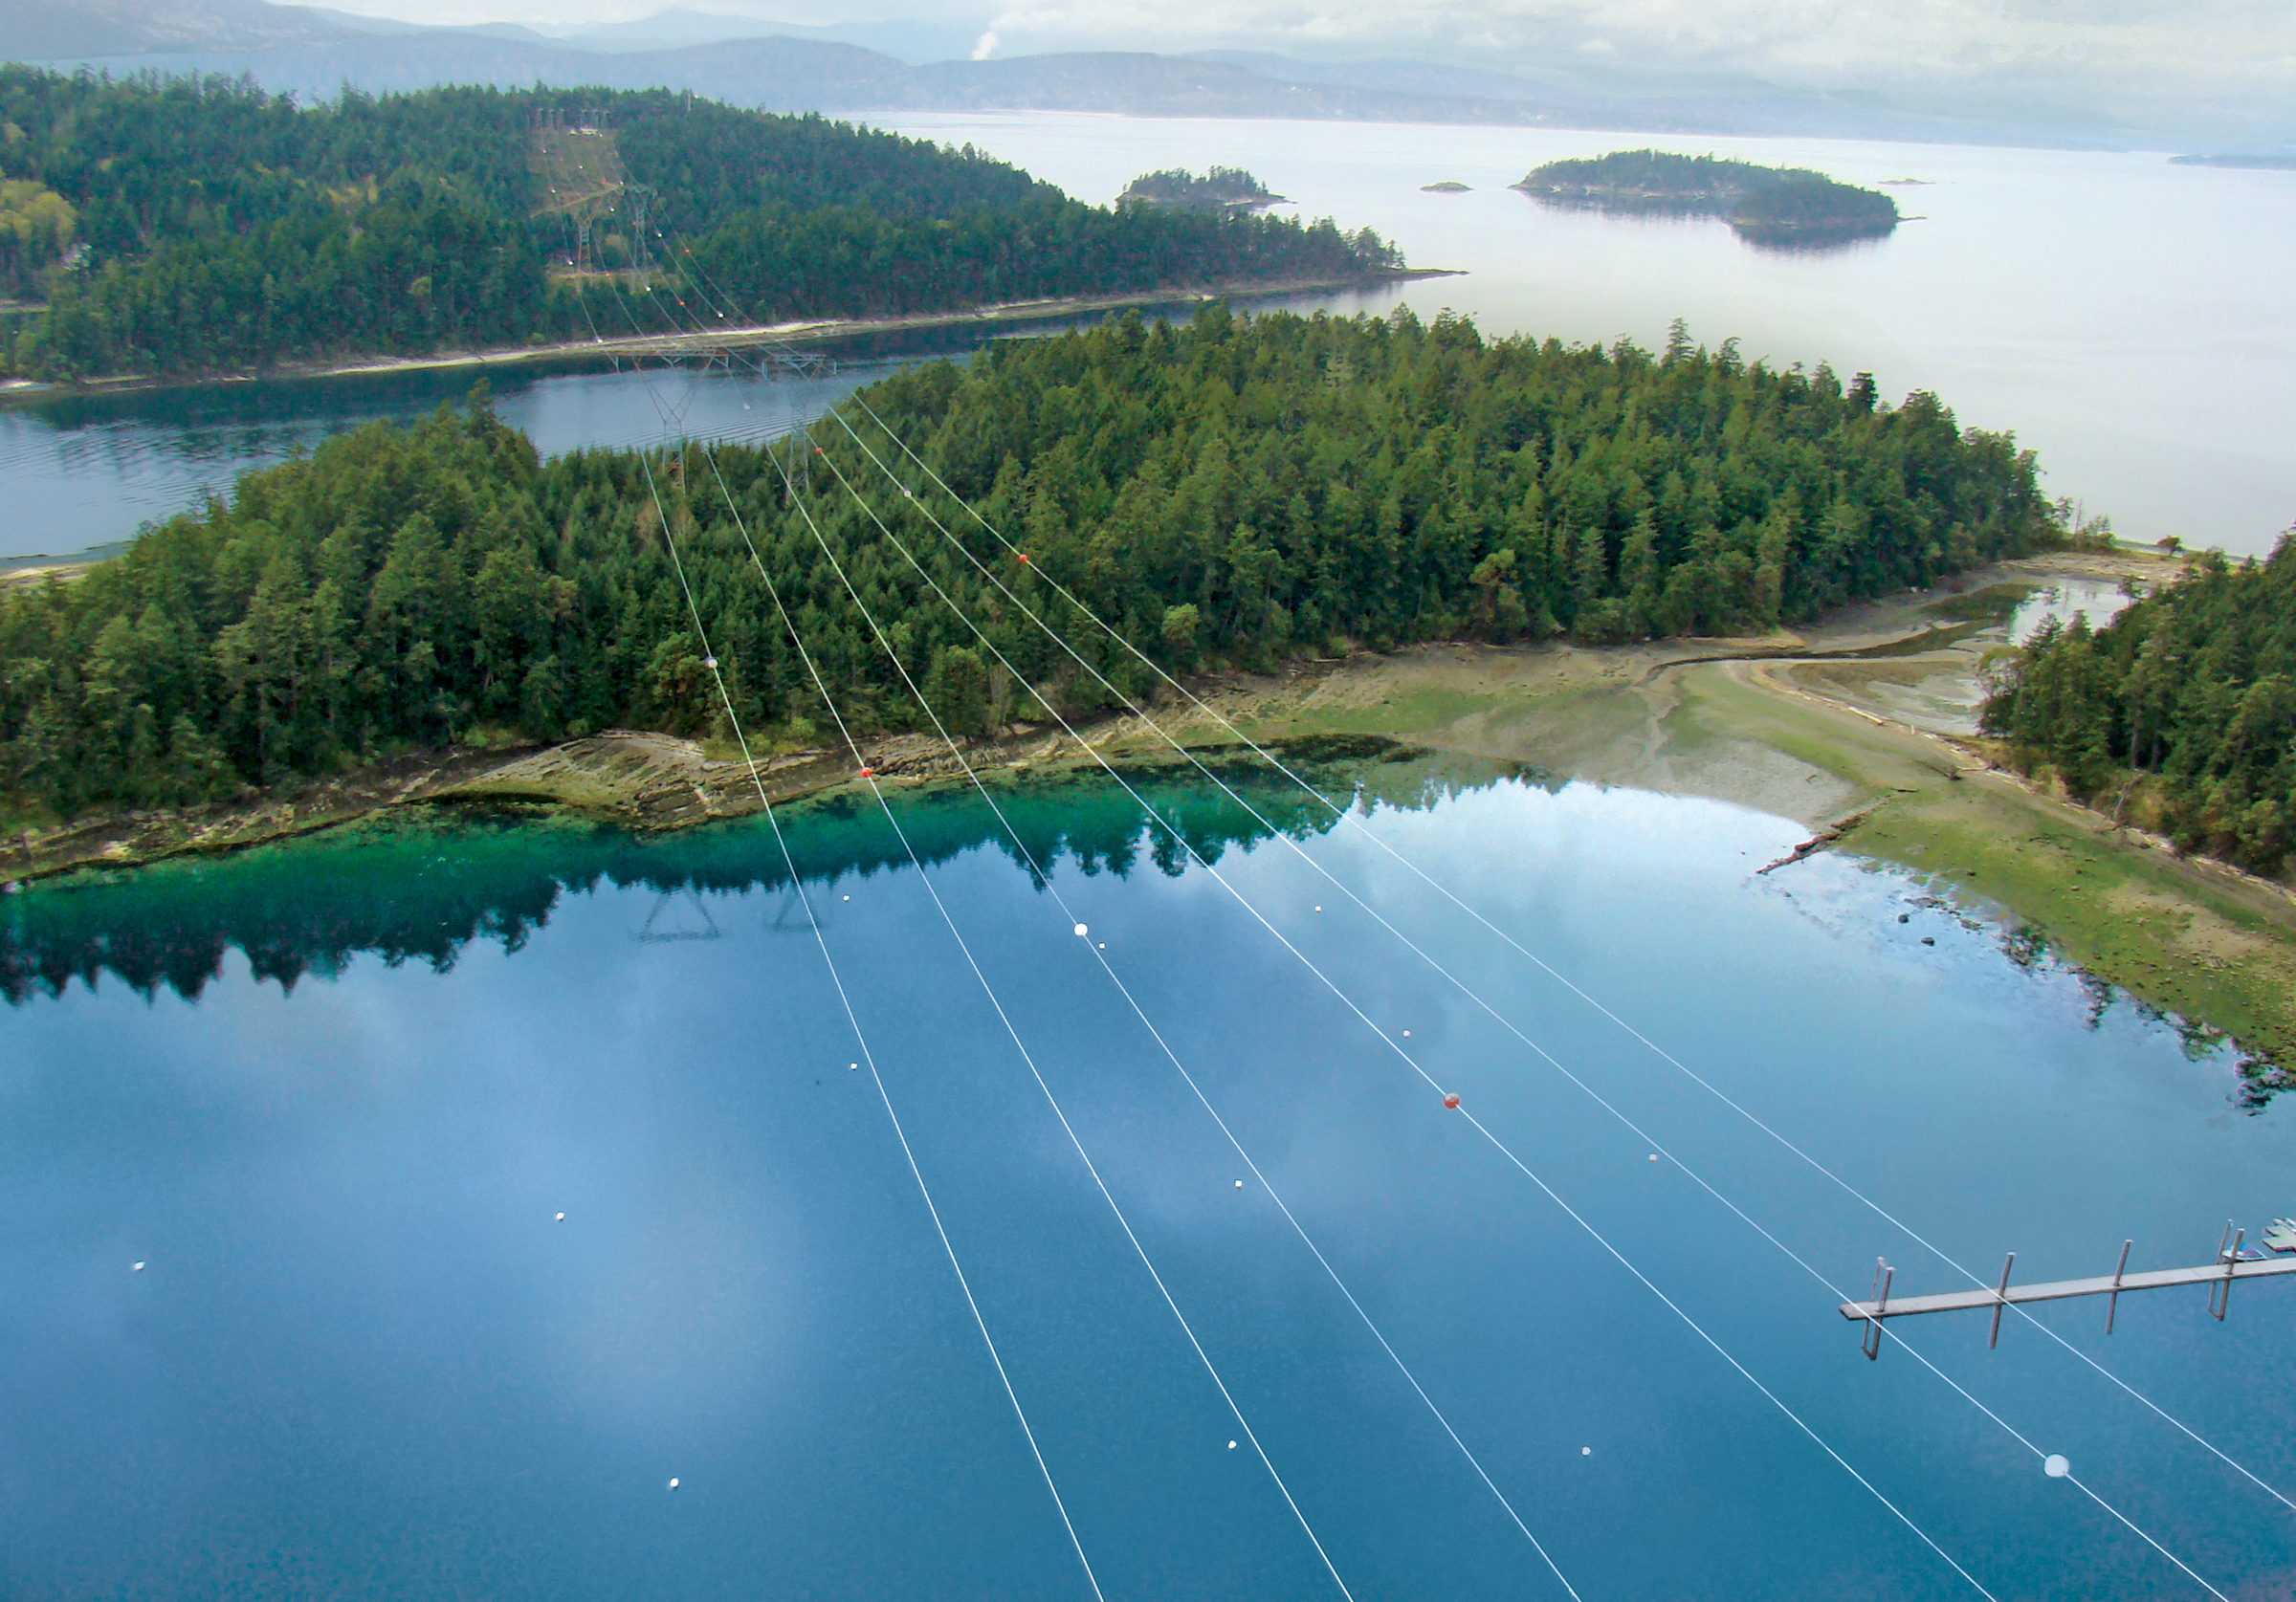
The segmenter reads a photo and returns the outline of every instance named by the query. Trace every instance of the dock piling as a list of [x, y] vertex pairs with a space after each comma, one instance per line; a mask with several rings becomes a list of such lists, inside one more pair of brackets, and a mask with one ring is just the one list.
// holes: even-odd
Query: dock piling
[[1870, 1358], [1878, 1351], [1881, 1321], [1937, 1312], [1991, 1308], [1993, 1315], [1988, 1349], [1997, 1347], [2000, 1317], [2009, 1306], [2098, 1295], [2108, 1298], [2108, 1333], [2117, 1315], [2117, 1300], [2120, 1293], [2185, 1285], [2207, 1285], [2210, 1290], [2210, 1314], [2221, 1323], [2226, 1316], [2233, 1281], [2296, 1276], [2296, 1254], [2243, 1262], [2244, 1231], [2228, 1230], [2217, 1260], [2196, 1267], [2128, 1272], [2127, 1264], [2132, 1241], [2126, 1241], [2114, 1273], [2089, 1279], [2024, 1284], [2009, 1283], [2016, 1254], [2010, 1254], [1998, 1284], [1970, 1290], [1895, 1298], [1890, 1293], [1890, 1270], [1877, 1260], [1877, 1292], [1873, 1300], [1843, 1303], [1838, 1309], [1845, 1319], [1865, 1325], [1861, 1341]]
[[2210, 1294], [2210, 1312], [2219, 1322], [2223, 1322], [2228, 1312], [2231, 1284], [2244, 1240], [2244, 1227], [2235, 1234], [2229, 1250], [2220, 1249], [2219, 1254], [2223, 1263], [2223, 1275], [2221, 1280], [2212, 1284]]
[[2002, 1315], [2008, 1304], [2007, 1295], [2011, 1274], [2015, 1259], [2015, 1252], [2009, 1252], [2006, 1257], [1999, 1284], [1997, 1290], [1988, 1350], [1997, 1348]]
[[1888, 1293], [1894, 1271], [1884, 1260], [1877, 1258], [1876, 1291], [1872, 1313], [1867, 1322], [1868, 1327], [1862, 1343], [1866, 1357], [1870, 1361], [1877, 1360], [1883, 1336], [1883, 1322], [1886, 1316]]

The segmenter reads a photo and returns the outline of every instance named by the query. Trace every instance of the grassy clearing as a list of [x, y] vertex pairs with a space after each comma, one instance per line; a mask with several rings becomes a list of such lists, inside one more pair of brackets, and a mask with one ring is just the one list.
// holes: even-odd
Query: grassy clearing
[[1850, 713], [1762, 687], [1752, 670], [1715, 665], [1688, 671], [1679, 717], [1709, 739], [1717, 732], [1762, 741], [1833, 773], [1884, 803], [1846, 837], [1841, 847], [1922, 873], [1938, 892], [2005, 914], [2008, 928], [2156, 1008], [2233, 1037], [2251, 1053], [2280, 1064], [2296, 1064], [2296, 903], [2115, 833], [2098, 816], [2037, 795], [2002, 775], [1975, 772], [1957, 779], [1951, 748], [1865, 721]]

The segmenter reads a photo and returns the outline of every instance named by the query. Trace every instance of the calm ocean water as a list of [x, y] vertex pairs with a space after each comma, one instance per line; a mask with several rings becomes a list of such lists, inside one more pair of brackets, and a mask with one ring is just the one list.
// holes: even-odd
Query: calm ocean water
[[[1794, 140], [1694, 140], [1529, 130], [1007, 114], [893, 118], [890, 126], [949, 143], [975, 143], [1092, 201], [1109, 201], [1139, 171], [1171, 165], [1246, 165], [1310, 215], [1378, 228], [1420, 265], [1464, 268], [1468, 275], [1299, 304], [1381, 312], [1403, 300], [1427, 317], [1446, 305], [1473, 315], [1487, 332], [1660, 344], [1677, 315], [1710, 344], [1735, 335], [1749, 357], [1872, 371], [1886, 395], [1933, 388], [1968, 425], [2014, 431], [2040, 453], [2051, 489], [2146, 542], [2169, 534], [2243, 553], [2264, 552], [2296, 514], [2296, 317], [2285, 279], [2296, 248], [2296, 174], [2175, 168], [2161, 156]], [[372, 415], [406, 416], [465, 392], [468, 373], [0, 406], [0, 464], [12, 496], [2, 558], [71, 552], [118, 540], [259, 464]], [[1910, 221], [1888, 240], [1824, 254], [1783, 254], [1744, 246], [1720, 222], [1611, 218], [1544, 209], [1504, 187], [1542, 161], [1645, 143], [1819, 167], [1854, 184], [1920, 177], [1928, 186], [1893, 189]], [[549, 450], [744, 430], [810, 417], [850, 386], [703, 379], [681, 415], [664, 420], [629, 374], [496, 375], [507, 413]], [[1473, 186], [1466, 195], [1424, 194], [1420, 186], [1447, 178]]]
[[[2172, 533], [2238, 552], [2263, 552], [2296, 515], [2296, 302], [2285, 291], [2285, 263], [2296, 254], [2296, 174], [2172, 167], [2163, 153], [2097, 153], [1814, 140], [1688, 138], [1565, 131], [1004, 114], [894, 119], [900, 131], [990, 149], [1086, 199], [1104, 203], [1148, 166], [1245, 165], [1309, 217], [1328, 214], [1401, 241], [1414, 265], [1466, 268], [1467, 275], [1335, 302], [1338, 309], [1380, 311], [1402, 299], [1426, 317], [1447, 304], [1490, 331], [1607, 342], [1623, 334], [1656, 348], [1678, 315], [1710, 345], [1735, 335], [1748, 358], [1873, 372], [1886, 397], [1933, 389], [1968, 426], [2013, 430], [2039, 452], [2052, 492], [2113, 518], [2124, 536], [2149, 541]], [[1928, 184], [1890, 189], [1910, 221], [1886, 241], [1809, 255], [1754, 249], [1717, 221], [1621, 218], [1546, 208], [1505, 187], [1546, 161], [1646, 145], [1820, 169], [1862, 187], [1910, 176]], [[1420, 186], [1448, 180], [1471, 185], [1468, 194], [1424, 194]]]
[[[833, 800], [792, 821], [792, 845], [871, 1053], [1080, 1544], [1108, 1597], [1339, 1597], [1302, 1521], [1357, 1598], [1565, 1596], [1564, 1589], [1277, 1209], [1279, 1196], [1578, 1595], [1595, 1598], [2188, 1596], [2201, 1591], [2038, 1455], [2065, 1453], [2077, 1479], [2231, 1597], [2285, 1596], [2296, 1574], [2288, 1510], [2018, 1319], [1990, 1352], [1982, 1314], [1898, 1327], [1968, 1397], [1894, 1347], [1869, 1365], [1835, 1306], [1889, 1256], [1901, 1293], [1955, 1286], [1954, 1272], [1369, 846], [1261, 784], [1247, 790], [1295, 849], [1195, 781], [1148, 786], [1159, 823], [1104, 781], [1023, 781], [1006, 793], [1047, 888], [964, 794], [905, 801], [921, 874], [873, 809]], [[347, 831], [240, 856], [29, 888], [0, 904], [0, 1569], [10, 1597], [1090, 1597], [1084, 1572], [972, 1319], [767, 831], [753, 822], [646, 841], [577, 825], [440, 819]], [[2205, 1262], [2221, 1219], [2294, 1212], [2285, 1109], [2245, 1106], [2232, 1063], [1991, 927], [1942, 911], [1910, 879], [1830, 857], [1757, 877], [1802, 831], [1721, 803], [1372, 764], [1316, 774], [1391, 797], [1369, 825], [1659, 1044], [1980, 1275], [2014, 1248], [2020, 1279], [2103, 1272], [2131, 1234], [2137, 1267]], [[2279, 1373], [2294, 1304], [2279, 1284], [2243, 1288], [2220, 1326], [2197, 1290], [2130, 1298], [2108, 1341], [2095, 1303], [2048, 1306], [2038, 1317], [2275, 1487], [2296, 1488], [2296, 1407]], [[1174, 843], [1173, 828], [1542, 1180], [1527, 1179]], [[1229, 1394], [1225, 1402], [928, 897], [946, 902], [986, 981]], [[1375, 906], [1588, 1086], [1580, 1090], [1351, 905], [1307, 858]], [[1258, 1169], [1246, 1165], [1098, 964], [1104, 955]]]

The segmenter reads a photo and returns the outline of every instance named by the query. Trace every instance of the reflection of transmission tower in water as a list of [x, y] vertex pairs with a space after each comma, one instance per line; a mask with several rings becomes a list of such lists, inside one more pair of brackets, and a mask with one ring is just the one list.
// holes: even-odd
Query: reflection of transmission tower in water
[[[682, 891], [667, 890], [658, 893], [651, 909], [640, 928], [630, 937], [638, 943], [671, 943], [694, 941], [712, 941], [723, 938], [723, 934], [698, 892], [690, 888]], [[657, 920], [681, 895], [690, 902], [702, 920], [702, 927], [656, 929]]]

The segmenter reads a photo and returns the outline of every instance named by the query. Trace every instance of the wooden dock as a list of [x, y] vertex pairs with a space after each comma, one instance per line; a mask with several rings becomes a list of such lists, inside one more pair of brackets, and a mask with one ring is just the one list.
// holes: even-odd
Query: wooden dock
[[2133, 1272], [2126, 1274], [1935, 1294], [1844, 1303], [1839, 1307], [1843, 1318], [1860, 1322], [1949, 1311], [1976, 1309], [2183, 1285], [2220, 1285], [2226, 1283], [2296, 1274], [2296, 1256], [2273, 1260], [2230, 1262], [2187, 1268]]

